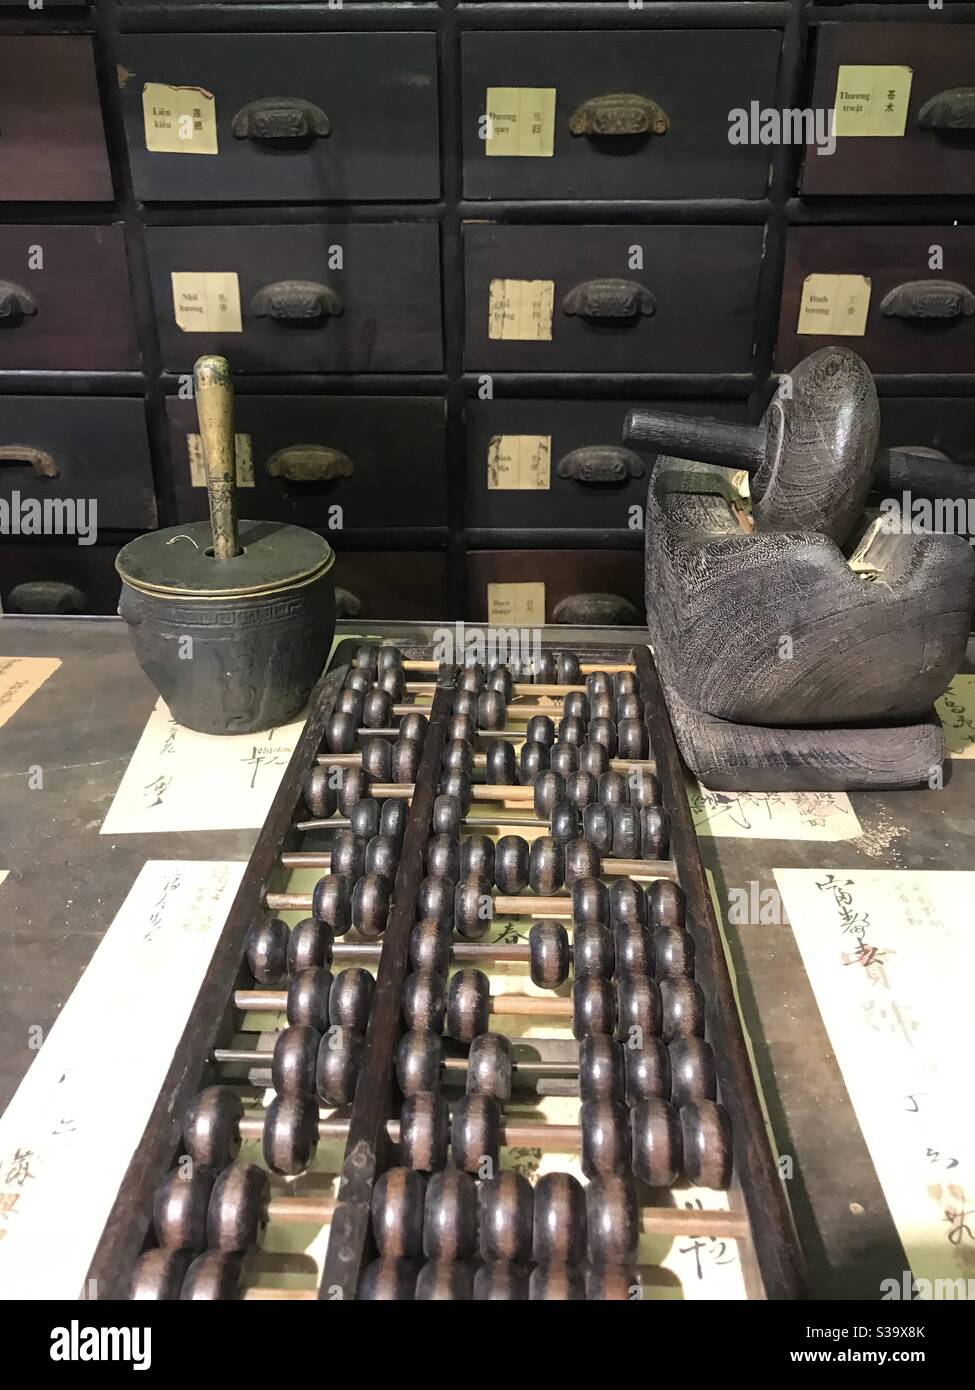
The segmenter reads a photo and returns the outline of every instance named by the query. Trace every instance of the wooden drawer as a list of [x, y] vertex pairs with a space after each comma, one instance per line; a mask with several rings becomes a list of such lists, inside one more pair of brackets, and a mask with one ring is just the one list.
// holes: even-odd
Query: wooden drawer
[[0, 370], [122, 371], [138, 369], [140, 360], [130, 299], [123, 228], [118, 224], [109, 226], [0, 225]]
[[115, 568], [115, 559], [121, 546], [117, 544], [82, 546], [72, 543], [31, 540], [12, 541], [5, 538], [0, 548], [0, 605], [6, 612], [115, 614], [122, 585]]
[[112, 201], [114, 194], [104, 134], [91, 38], [83, 36], [3, 36], [0, 40], [0, 201]]
[[[881, 373], [975, 373], [975, 230], [972, 226], [908, 227], [822, 227], [797, 227], [789, 231], [776, 364], [787, 370], [808, 353], [837, 340], [861, 354], [873, 371]], [[870, 281], [867, 317], [847, 316], [849, 309], [865, 302], [866, 294], [851, 281], [807, 281], [812, 276], [864, 276]], [[800, 304], [816, 308], [814, 318], [823, 331], [798, 333]], [[928, 269], [933, 247], [943, 248], [943, 270]], [[837, 335], [838, 323], [863, 330]], [[948, 284], [958, 289], [938, 289]]]
[[643, 403], [661, 409], [745, 421], [747, 407], [744, 401], [588, 401], [494, 399], [467, 403], [467, 525], [476, 528], [570, 528], [612, 532], [641, 531], [648, 483], [648, 459], [622, 446], [623, 426], [628, 409]]
[[[531, 627], [554, 622], [643, 624], [645, 615], [643, 552], [575, 549], [571, 550], [507, 550], [470, 552], [467, 557], [468, 587], [466, 616], [472, 620], [504, 626]], [[607, 605], [605, 598], [595, 607], [588, 595], [614, 596], [618, 602]]]
[[[445, 557], [441, 552], [388, 551], [359, 551], [342, 549], [341, 536], [328, 538], [337, 551], [334, 569], [338, 615], [380, 620], [442, 620], [445, 609]], [[345, 599], [347, 595], [354, 596], [356, 612], [349, 612]]]
[[[436, 371], [442, 364], [438, 226], [431, 224], [339, 224], [307, 226], [175, 227], [147, 229], [146, 237], [163, 364], [168, 370], [187, 370], [202, 353], [224, 353], [235, 371], [296, 372]], [[177, 301], [184, 328], [176, 321]]]
[[[20, 501], [86, 503], [83, 519], [90, 519], [99, 530], [153, 528], [157, 519], [144, 407], [142, 399], [87, 397], [56, 398], [0, 395], [0, 496], [8, 501], [17, 493]], [[52, 519], [65, 518], [66, 510], [58, 505], [51, 510]], [[98, 504], [92, 513], [91, 500]]]
[[897, 398], [881, 397], [881, 443], [882, 447], [921, 446], [939, 450], [956, 463], [975, 467], [975, 398]]
[[[241, 514], [340, 531], [398, 527], [444, 527], [447, 523], [444, 447], [444, 403], [441, 399], [307, 396], [252, 396], [237, 394], [235, 405], [241, 491], [239, 503]], [[194, 401], [167, 399], [170, 445], [179, 520], [206, 519], [208, 508]]]
[[[975, 195], [975, 25], [946, 24], [933, 17], [919, 24], [826, 23], [816, 28], [816, 56], [812, 106], [833, 109], [841, 67], [898, 67], [909, 71], [893, 78], [898, 129], [903, 123], [903, 135], [839, 135], [834, 153], [826, 157], [807, 151], [800, 186], [805, 195]], [[843, 91], [871, 93], [856, 120], [868, 121], [878, 100], [873, 88], [885, 74], [844, 74]], [[904, 121], [900, 122], [902, 96], [909, 94]], [[843, 103], [839, 103], [839, 120], [843, 120]]]
[[[469, 223], [465, 228], [467, 321], [465, 363], [472, 370], [612, 372], [748, 372], [751, 367], [756, 287], [762, 251], [762, 227], [684, 226], [524, 226]], [[644, 269], [630, 268], [641, 258]]]
[[[684, 30], [568, 32], [467, 33], [462, 36], [465, 193], [470, 198], [615, 199], [763, 197], [768, 181], [769, 147], [729, 144], [729, 112], [754, 100], [767, 107], [774, 99], [781, 34], [772, 30]], [[492, 112], [495, 118], [486, 132], [484, 117]]]
[[124, 36], [119, 42], [119, 76], [134, 190], [143, 201], [201, 201], [312, 202], [436, 200], [439, 190], [436, 36], [432, 33], [263, 34], [185, 34]]

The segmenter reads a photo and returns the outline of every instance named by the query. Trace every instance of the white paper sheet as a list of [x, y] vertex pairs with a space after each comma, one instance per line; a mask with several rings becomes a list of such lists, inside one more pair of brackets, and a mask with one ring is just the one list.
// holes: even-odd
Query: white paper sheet
[[695, 828], [700, 836], [795, 840], [834, 841], [853, 839], [862, 835], [861, 826], [846, 793], [812, 792], [779, 793], [713, 791], [692, 780], [688, 786], [688, 796]]
[[0, 728], [4, 725], [61, 665], [60, 659], [35, 657], [0, 657]]
[[77, 1298], [114, 1199], [158, 1095], [189, 1012], [209, 965], [246, 865], [235, 862], [147, 861], [0, 1121], [0, 1299]]
[[957, 675], [952, 681], [944, 695], [936, 702], [936, 710], [944, 728], [946, 749], [952, 759], [975, 759], [975, 675]]

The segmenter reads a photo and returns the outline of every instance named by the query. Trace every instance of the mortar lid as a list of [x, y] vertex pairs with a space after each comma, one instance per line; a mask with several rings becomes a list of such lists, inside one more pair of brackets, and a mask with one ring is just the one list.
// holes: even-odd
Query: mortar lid
[[116, 557], [116, 569], [124, 581], [139, 591], [166, 596], [223, 598], [265, 595], [302, 585], [327, 572], [334, 562], [334, 553], [325, 538], [305, 528], [273, 522], [240, 520], [238, 530], [241, 553], [230, 559], [217, 561], [212, 554], [213, 539], [210, 523], [203, 521], [143, 534], [126, 545]]

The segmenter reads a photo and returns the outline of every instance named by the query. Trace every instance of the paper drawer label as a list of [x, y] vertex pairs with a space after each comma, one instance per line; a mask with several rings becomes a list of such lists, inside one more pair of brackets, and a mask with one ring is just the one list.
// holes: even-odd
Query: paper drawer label
[[218, 151], [215, 99], [213, 94], [201, 88], [189, 86], [176, 86], [160, 83], [146, 83], [143, 87], [143, 115], [146, 148], [149, 152], [206, 155], [216, 155]]
[[545, 584], [540, 582], [488, 584], [488, 624], [495, 625], [539, 626], [545, 623]]
[[529, 435], [499, 435], [492, 438], [488, 444], [487, 463], [487, 490], [550, 490], [551, 436]]
[[804, 278], [797, 329], [798, 334], [833, 336], [864, 336], [871, 294], [871, 280], [866, 276], [845, 274], [812, 274]]
[[242, 325], [238, 274], [234, 272], [171, 272], [175, 320], [183, 332], [216, 333], [243, 332]]
[[837, 137], [902, 137], [905, 133], [913, 73], [909, 66], [839, 65], [834, 107], [834, 132]]
[[490, 284], [488, 337], [492, 340], [513, 341], [551, 341], [554, 303], [554, 280], [539, 280], [494, 279]]
[[488, 87], [486, 95], [486, 110], [485, 155], [497, 157], [553, 157], [554, 151], [556, 88]]
[[[255, 487], [253, 453], [251, 435], [242, 433], [235, 433], [236, 475], [238, 487]], [[187, 433], [186, 440], [192, 486], [196, 488], [205, 488], [207, 484], [205, 464], [201, 436], [197, 433]]]

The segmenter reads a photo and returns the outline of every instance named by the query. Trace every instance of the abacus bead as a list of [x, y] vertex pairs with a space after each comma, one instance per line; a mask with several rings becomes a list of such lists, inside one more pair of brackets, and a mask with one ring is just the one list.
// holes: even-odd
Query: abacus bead
[[391, 781], [392, 769], [392, 750], [388, 739], [384, 737], [365, 737], [361, 743], [361, 761], [363, 767], [375, 781], [386, 782]]
[[189, 1266], [179, 1293], [179, 1301], [231, 1301], [238, 1297], [241, 1269], [240, 1257], [236, 1254], [220, 1251], [209, 1251], [195, 1259]]
[[650, 924], [655, 928], [662, 927], [685, 927], [686, 903], [685, 896], [679, 884], [669, 879], [659, 879], [654, 881], [647, 887], [647, 894]]
[[349, 814], [350, 829], [366, 843], [379, 831], [380, 803], [374, 797], [363, 797], [353, 806]]
[[460, 841], [459, 860], [459, 878], [473, 878], [493, 883], [495, 874], [496, 852], [495, 842], [486, 834], [473, 834]]
[[276, 1037], [272, 1055], [271, 1075], [273, 1088], [277, 1094], [313, 1094], [315, 1089], [315, 1072], [321, 1033], [317, 1028], [304, 1024], [296, 1024], [283, 1029]]
[[568, 776], [565, 783], [565, 798], [568, 803], [581, 811], [597, 801], [598, 788], [597, 780], [591, 773], [577, 770]]
[[618, 757], [629, 760], [646, 760], [649, 756], [649, 737], [646, 727], [641, 718], [625, 717], [620, 718], [618, 710], [617, 734], [618, 742]]
[[400, 668], [388, 667], [378, 674], [378, 685], [380, 689], [388, 694], [394, 702], [402, 701], [406, 693], [406, 679], [405, 672]]
[[691, 978], [684, 976], [664, 978], [659, 985], [663, 1008], [662, 1034], [666, 1043], [679, 1036], [694, 1036], [703, 1037], [705, 1029], [705, 999], [700, 986]]
[[591, 802], [583, 808], [582, 817], [583, 837], [599, 855], [607, 855], [611, 853], [613, 826], [611, 808], [604, 806], [597, 802]]
[[657, 978], [661, 979], [670, 976], [694, 976], [696, 953], [693, 939], [687, 931], [679, 928], [663, 928], [653, 933]]
[[134, 1268], [127, 1298], [133, 1301], [174, 1301], [178, 1299], [191, 1259], [191, 1252], [155, 1248], [146, 1252], [137, 1262]]
[[394, 741], [391, 753], [391, 780], [397, 783], [408, 784], [416, 782], [422, 756], [422, 745], [418, 740], [406, 737], [402, 734]]
[[627, 803], [627, 789], [625, 779], [621, 773], [609, 769], [601, 774], [598, 779], [597, 788], [598, 801], [609, 808]]
[[529, 1288], [531, 1301], [585, 1301], [584, 1278], [579, 1270], [563, 1265], [536, 1266], [530, 1275]]
[[357, 1294], [359, 1301], [414, 1301], [417, 1272], [415, 1264], [405, 1259], [381, 1259], [371, 1262], [364, 1272]]
[[577, 747], [574, 742], [563, 740], [562, 730], [566, 721], [562, 720], [559, 726], [559, 739], [550, 750], [550, 769], [566, 779], [577, 771], [578, 761]]
[[439, 1171], [446, 1166], [448, 1141], [449, 1115], [446, 1101], [438, 1092], [419, 1092], [404, 1098], [400, 1115], [400, 1157], [404, 1165], [425, 1172]]
[[674, 1106], [679, 1109], [689, 1103], [716, 1099], [717, 1089], [716, 1069], [713, 1051], [707, 1042], [695, 1036], [674, 1038], [669, 1047], [669, 1061], [672, 1078], [671, 1089], [671, 1099]]
[[332, 959], [334, 936], [330, 926], [311, 917], [302, 919], [291, 931], [287, 949], [287, 973], [293, 974], [310, 967], [330, 965]]
[[643, 720], [646, 712], [638, 693], [627, 693], [616, 697], [617, 715], [617, 722], [627, 719], [638, 719]]
[[376, 1180], [371, 1201], [371, 1219], [373, 1238], [381, 1256], [387, 1259], [406, 1259], [418, 1257], [422, 1250], [424, 1207], [428, 1179], [417, 1169], [396, 1166], [388, 1169]]
[[670, 1187], [677, 1179], [683, 1167], [681, 1127], [677, 1112], [665, 1099], [653, 1098], [639, 1103], [630, 1111], [633, 1174], [639, 1180], [652, 1187]]
[[483, 1095], [464, 1096], [455, 1105], [451, 1125], [451, 1150], [454, 1165], [463, 1171], [475, 1173], [496, 1172], [499, 1165], [500, 1110], [496, 1101], [491, 1097]]
[[655, 774], [644, 768], [630, 770], [627, 778], [630, 804], [641, 808], [647, 806], [659, 806], [661, 802], [661, 790], [659, 780]]
[[370, 795], [370, 789], [372, 780], [367, 772], [360, 766], [352, 766], [344, 769], [341, 786], [337, 794], [338, 806], [342, 813], [347, 816], [357, 801]]
[[552, 808], [550, 820], [550, 830], [552, 838], [564, 847], [570, 841], [579, 837], [581, 833], [581, 819], [578, 810], [566, 802], [559, 802]]
[[331, 973], [323, 967], [310, 967], [293, 976], [288, 989], [286, 1010], [288, 1023], [293, 1025], [304, 1024], [324, 1033], [328, 1025], [330, 993], [333, 981]]
[[336, 806], [336, 790], [332, 784], [330, 768], [322, 765], [315, 765], [308, 774], [303, 785], [303, 795], [306, 808], [311, 816], [317, 818], [327, 818], [334, 814]]
[[304, 1095], [275, 1096], [266, 1112], [262, 1142], [262, 1150], [265, 1162], [272, 1171], [284, 1175], [297, 1175], [307, 1170], [315, 1155], [318, 1137], [318, 1099]]
[[587, 1270], [585, 1275], [586, 1301], [637, 1301], [643, 1296], [636, 1268], [631, 1266], [611, 1265]]
[[488, 670], [486, 676], [486, 687], [501, 693], [506, 703], [511, 701], [514, 691], [514, 681], [510, 671], [505, 665], [493, 665]]
[[554, 683], [556, 670], [556, 662], [554, 654], [548, 651], [541, 650], [532, 659], [530, 665], [532, 681], [537, 684], [547, 684]]
[[502, 693], [493, 689], [481, 690], [477, 703], [477, 721], [479, 728], [486, 730], [499, 730], [505, 727], [507, 711], [506, 702]]
[[351, 928], [352, 896], [355, 881], [347, 875], [334, 873], [321, 878], [317, 883], [313, 892], [313, 914], [315, 919], [331, 928], [334, 936], [344, 935]]
[[590, 723], [595, 719], [608, 721], [614, 725], [617, 718], [617, 707], [615, 697], [611, 694], [604, 694], [593, 697], [590, 703]]
[[670, 1054], [660, 1038], [646, 1035], [641, 1039], [633, 1039], [634, 1046], [624, 1046], [624, 1059], [626, 1078], [626, 1103], [632, 1107], [643, 1101], [654, 1099], [671, 1099], [672, 1076]]
[[479, 1184], [480, 1240], [480, 1255], [485, 1261], [500, 1260], [524, 1263], [531, 1258], [533, 1226], [533, 1189], [527, 1178], [515, 1172], [505, 1171], [494, 1177], [483, 1181]]
[[578, 767], [578, 747], [586, 741], [587, 731], [587, 726], [580, 717], [563, 716], [559, 723], [557, 729], [558, 739], [564, 744], [574, 749], [573, 770]]
[[472, 744], [468, 741], [452, 740], [445, 744], [442, 757], [442, 765], [445, 770], [452, 771], [461, 771], [470, 776], [473, 770], [474, 762], [474, 752]]
[[649, 1036], [657, 1036], [661, 1033], [663, 1011], [660, 988], [655, 980], [645, 975], [628, 975], [617, 979], [617, 1005], [618, 1011], [617, 1036], [623, 1040], [634, 1039], [640, 1040]]
[[344, 875], [355, 881], [364, 873], [364, 858], [366, 842], [350, 828], [341, 828], [334, 833], [330, 858], [330, 875]]
[[428, 727], [428, 721], [427, 716], [418, 711], [412, 711], [402, 717], [398, 725], [399, 738], [417, 743], [422, 746]]
[[470, 1174], [451, 1166], [437, 1172], [429, 1179], [422, 1228], [422, 1250], [427, 1259], [466, 1260], [475, 1254], [477, 1239], [478, 1195], [476, 1182]]
[[635, 673], [631, 671], [616, 671], [613, 676], [613, 689], [616, 696], [638, 693], [638, 685]]
[[454, 927], [458, 935], [467, 941], [476, 941], [482, 938], [490, 928], [493, 917], [493, 901], [488, 884], [483, 880], [471, 878], [458, 884], [455, 891], [454, 908]]
[[319, 1099], [325, 1106], [340, 1107], [351, 1105], [354, 1099], [364, 1050], [364, 1033], [346, 1027], [332, 1026], [322, 1039], [317, 1057], [316, 1088]]
[[425, 854], [425, 861], [427, 872], [433, 879], [447, 879], [455, 884], [460, 875], [460, 843], [455, 836], [439, 834], [432, 837], [428, 842]]
[[432, 1032], [420, 1031], [407, 1031], [402, 1036], [397, 1048], [396, 1065], [397, 1082], [403, 1095], [408, 1096], [421, 1092], [434, 1092], [439, 1090], [441, 1082], [442, 1044], [440, 1036]]
[[559, 654], [557, 661], [556, 675], [557, 683], [564, 685], [575, 685], [581, 683], [581, 670], [578, 657], [574, 652], [564, 651]]
[[651, 976], [654, 972], [654, 955], [653, 938], [648, 928], [637, 922], [618, 922], [614, 928], [614, 941], [616, 953], [617, 974], [621, 976]]
[[621, 877], [614, 880], [609, 889], [609, 898], [610, 920], [613, 925], [621, 923], [646, 925], [648, 920], [647, 902], [644, 889], [629, 877]]
[[542, 989], [555, 990], [568, 978], [570, 963], [570, 951], [568, 935], [564, 924], [547, 919], [534, 922], [529, 933], [530, 976], [534, 984]]
[[471, 717], [475, 714], [478, 700], [477, 692], [462, 688], [455, 691], [452, 706], [452, 711], [455, 716]]
[[597, 741], [588, 740], [579, 747], [579, 771], [585, 771], [598, 778], [604, 774], [609, 768], [610, 756], [606, 747]]
[[361, 643], [353, 654], [351, 666], [355, 669], [363, 669], [372, 680], [376, 679], [378, 668], [378, 645], [370, 643]]
[[391, 884], [395, 876], [399, 859], [399, 844], [390, 835], [376, 834], [367, 842], [364, 866], [366, 876], [377, 875]]
[[208, 1243], [212, 1250], [243, 1253], [258, 1245], [267, 1219], [267, 1208], [270, 1197], [270, 1187], [267, 1172], [257, 1164], [231, 1166], [220, 1174], [214, 1186], [207, 1217]]
[[589, 699], [584, 691], [569, 691], [563, 699], [563, 716], [580, 719], [587, 723], [590, 717], [590, 708]]
[[582, 1101], [605, 1100], [620, 1104], [625, 1096], [623, 1050], [619, 1042], [604, 1034], [594, 1034], [581, 1039], [579, 1046], [579, 1093]]
[[357, 718], [350, 712], [336, 710], [329, 718], [326, 728], [326, 746], [331, 753], [346, 754], [354, 751], [358, 722]]
[[255, 980], [260, 984], [271, 986], [279, 982], [286, 972], [289, 931], [287, 925], [279, 919], [266, 918], [255, 926], [250, 932], [246, 949], [247, 961]]
[[363, 875], [354, 886], [352, 902], [352, 923], [362, 937], [368, 940], [377, 940], [386, 929], [392, 894], [392, 883], [387, 877], [374, 873]]
[[438, 921], [449, 926], [453, 918], [455, 888], [453, 880], [441, 877], [427, 877], [421, 881], [418, 891], [417, 904], [417, 917]]
[[449, 966], [451, 939], [451, 924], [435, 918], [424, 918], [417, 922], [411, 931], [410, 946], [410, 960], [413, 970], [431, 970], [445, 977]]
[[489, 979], [482, 971], [470, 968], [465, 968], [455, 972], [451, 977], [448, 985], [446, 1019], [446, 1033], [459, 1041], [469, 1042], [488, 1030], [490, 991]]
[[408, 1029], [442, 1034], [446, 1010], [446, 984], [443, 976], [433, 971], [424, 969], [416, 971], [407, 977], [403, 989], [403, 1015]]
[[441, 776], [440, 787], [441, 794], [449, 795], [455, 798], [460, 806], [463, 814], [466, 814], [471, 802], [471, 780], [470, 775], [459, 769], [444, 771]]
[[596, 1266], [626, 1263], [636, 1256], [639, 1239], [639, 1211], [636, 1190], [631, 1181], [618, 1175], [604, 1174], [591, 1179], [586, 1189], [587, 1226], [589, 1259]]
[[617, 1019], [615, 990], [608, 980], [590, 974], [582, 978], [577, 978], [573, 987], [573, 1034], [578, 1040], [592, 1033], [604, 1033], [611, 1034], [615, 1031]]
[[544, 745], [527, 739], [521, 746], [519, 757], [519, 780], [522, 785], [534, 785], [536, 779], [540, 773], [548, 769], [550, 760], [549, 749]]
[[486, 751], [486, 781], [493, 785], [515, 785], [517, 776], [517, 763], [513, 745], [505, 740], [495, 739], [488, 744]]
[[376, 657], [378, 671], [394, 668], [400, 668], [404, 665], [402, 651], [392, 644], [383, 644], [378, 647]]
[[432, 818], [431, 833], [436, 834], [444, 833], [455, 836], [459, 834], [464, 814], [463, 808], [458, 798], [441, 792], [435, 799]]
[[576, 878], [571, 886], [573, 921], [576, 925], [588, 925], [592, 924], [607, 925], [609, 921], [609, 900], [607, 886], [597, 876]]
[[612, 853], [614, 857], [626, 859], [639, 857], [641, 844], [641, 832], [640, 813], [638, 809], [628, 804], [622, 804], [612, 807]]
[[611, 693], [613, 686], [609, 673], [602, 671], [595, 671], [588, 674], [585, 680], [586, 691], [590, 699], [596, 696]]
[[510, 1041], [501, 1034], [484, 1032], [472, 1039], [469, 1051], [466, 1090], [467, 1095], [481, 1094], [491, 1096], [501, 1102], [511, 1100], [513, 1055]]
[[612, 758], [616, 756], [617, 746], [616, 726], [612, 718], [593, 716], [590, 720], [587, 731], [588, 735], [588, 741], [598, 743], [606, 747], [607, 755]]
[[382, 803], [380, 814], [380, 833], [387, 835], [401, 847], [409, 813], [409, 806], [405, 799], [391, 798]]
[[439, 662], [437, 672], [436, 683], [450, 687], [454, 686], [460, 673], [460, 666], [444, 660]]
[[462, 713], [456, 712], [449, 718], [446, 725], [445, 736], [445, 741], [458, 740], [465, 741], [473, 744], [476, 734], [475, 720], [471, 713]]
[[538, 1179], [534, 1192], [533, 1257], [537, 1265], [545, 1265], [565, 1263], [571, 1265], [579, 1264], [585, 1256], [586, 1238], [586, 1201], [583, 1187], [574, 1176], [566, 1172], [549, 1172]]
[[473, 1301], [473, 1273], [469, 1266], [463, 1263], [444, 1260], [427, 1261], [420, 1271], [415, 1285], [415, 1301]]
[[610, 980], [615, 970], [615, 949], [612, 933], [599, 922], [579, 924], [574, 928], [572, 944], [574, 977], [577, 981], [589, 976]]
[[624, 1173], [630, 1165], [630, 1137], [627, 1126], [628, 1112], [623, 1105], [609, 1101], [583, 1101], [580, 1107], [579, 1122], [582, 1135], [581, 1166], [587, 1177], [609, 1173]]
[[364, 671], [353, 666], [349, 671], [344, 682], [344, 688], [364, 693], [371, 688], [371, 681], [369, 675]]
[[565, 869], [565, 856], [563, 846], [550, 836], [539, 836], [532, 841], [529, 852], [528, 881], [533, 892], [547, 896], [554, 894], [563, 885]]
[[[361, 721], [365, 693], [361, 690], [354, 690], [345, 688], [338, 695], [335, 705], [335, 711], [342, 714], [352, 716], [356, 730]], [[353, 751], [349, 749], [340, 751]]]
[[505, 1262], [495, 1261], [482, 1265], [475, 1274], [474, 1283], [474, 1301], [527, 1301], [529, 1297], [529, 1272], [526, 1268]]
[[541, 744], [550, 749], [555, 741], [555, 726], [552, 719], [547, 715], [534, 715], [527, 720], [525, 736], [527, 740]]
[[201, 1251], [207, 1247], [207, 1212], [214, 1181], [214, 1171], [194, 1166], [186, 1176], [179, 1167], [170, 1173], [156, 1191], [153, 1202], [153, 1226], [158, 1244], [164, 1248], [176, 1250]]
[[563, 778], [550, 768], [544, 768], [535, 778], [533, 784], [533, 803], [535, 814], [542, 820], [548, 820], [554, 806], [565, 799], [565, 783]]
[[732, 1138], [730, 1121], [724, 1107], [712, 1101], [703, 1100], [683, 1106], [679, 1113], [683, 1139], [684, 1175], [693, 1184], [719, 1190], [725, 1190], [730, 1185], [732, 1170]]
[[659, 806], [642, 806], [639, 811], [642, 857], [648, 860], [666, 859], [669, 852], [670, 833], [669, 818], [665, 810]]
[[522, 892], [528, 883], [529, 869], [529, 849], [527, 841], [519, 835], [505, 835], [497, 840], [495, 856], [495, 882], [499, 891], [504, 894], [516, 894]]
[[226, 1086], [211, 1086], [200, 1092], [191, 1103], [186, 1116], [183, 1133], [187, 1152], [197, 1165], [207, 1168], [222, 1169], [232, 1162], [240, 1148], [239, 1123], [244, 1113], [244, 1106], [237, 1092]]
[[586, 839], [578, 839], [569, 843], [565, 848], [565, 884], [570, 887], [580, 880], [599, 879], [602, 866], [599, 852]]
[[458, 688], [476, 693], [483, 689], [486, 678], [485, 667], [477, 661], [465, 661], [463, 669], [460, 674], [458, 681]]

